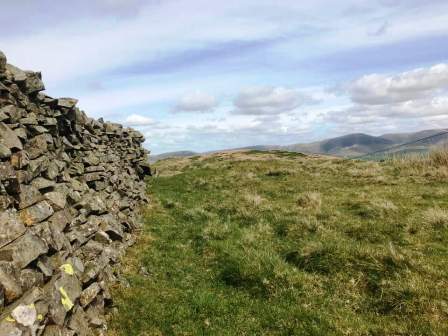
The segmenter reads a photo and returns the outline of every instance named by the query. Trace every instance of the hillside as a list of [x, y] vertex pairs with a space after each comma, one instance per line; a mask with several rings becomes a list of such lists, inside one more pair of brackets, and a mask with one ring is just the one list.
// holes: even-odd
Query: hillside
[[152, 201], [145, 217], [144, 230], [139, 241], [126, 257], [121, 277], [129, 284], [115, 289], [117, 312], [111, 320], [111, 335], [448, 335], [448, 267], [446, 258], [448, 251], [448, 163], [446, 152], [434, 153], [431, 157], [379, 163], [354, 161], [284, 152], [248, 152], [217, 153], [199, 157], [163, 160], [155, 164], [158, 174], [148, 183]]
[[192, 156], [197, 155], [197, 153], [190, 151], [178, 151], [174, 152], [170, 152], [164, 153], [157, 155], [152, 155], [150, 158], [150, 162], [152, 163], [168, 158], [179, 158]]
[[[228, 151], [241, 150], [259, 150], [263, 151], [278, 150], [307, 153], [312, 154], [326, 154], [343, 157], [354, 157], [396, 146], [439, 134], [447, 130], [444, 129], [433, 129], [431, 130], [425, 130], [417, 132], [386, 134], [380, 136], [376, 136], [360, 133], [349, 134], [342, 136], [309, 143], [301, 143], [283, 146], [277, 145], [258, 145], [226, 150]], [[443, 134], [433, 138], [397, 149], [388, 153], [397, 153], [401, 152], [412, 153], [427, 152], [433, 145], [441, 145], [448, 142], [448, 134]], [[180, 151], [160, 154], [152, 157], [150, 161], [155, 162], [162, 159], [198, 155], [198, 153], [187, 151]], [[202, 153], [209, 154], [214, 152]]]
[[285, 149], [296, 152], [315, 153], [331, 154], [338, 156], [355, 156], [379, 150], [395, 145], [396, 143], [390, 140], [382, 138], [358, 133], [360, 134], [351, 134], [308, 144], [300, 144], [288, 146], [285, 146]]

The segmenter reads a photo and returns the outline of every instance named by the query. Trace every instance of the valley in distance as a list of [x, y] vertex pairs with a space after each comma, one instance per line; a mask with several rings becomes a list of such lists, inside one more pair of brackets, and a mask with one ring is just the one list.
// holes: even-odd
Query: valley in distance
[[414, 153], [424, 153], [429, 151], [431, 147], [445, 144], [448, 140], [448, 129], [432, 129], [417, 132], [405, 133], [392, 133], [376, 136], [360, 133], [355, 133], [314, 142], [309, 143], [286, 145], [282, 146], [278, 145], [258, 145], [200, 153], [188, 150], [169, 152], [156, 155], [151, 155], [150, 160], [153, 163], [167, 158], [186, 157], [217, 152], [233, 151], [238, 150], [258, 150], [262, 151], [281, 150], [285, 151], [320, 154], [351, 158], [378, 152], [388, 154], [400, 155]]

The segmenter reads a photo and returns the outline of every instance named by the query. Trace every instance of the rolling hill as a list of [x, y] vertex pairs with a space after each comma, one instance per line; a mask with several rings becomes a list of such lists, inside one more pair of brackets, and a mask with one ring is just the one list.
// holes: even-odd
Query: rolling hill
[[[309, 155], [290, 152], [250, 150], [162, 160], [153, 165], [157, 174], [147, 182], [152, 202], [145, 212], [141, 237], [124, 259], [120, 277], [126, 280], [113, 291], [116, 312], [111, 320], [111, 336], [162, 335], [209, 335], [223, 336], [246, 335], [349, 336], [412, 335], [448, 335], [447, 285], [448, 271], [446, 260], [448, 249], [448, 153], [434, 151], [427, 157], [402, 158], [383, 162], [349, 160], [321, 155]], [[351, 145], [352, 137], [332, 142], [338, 146]], [[362, 141], [372, 141], [377, 145], [376, 139], [361, 137]]]
[[[344, 157], [353, 157], [363, 155], [388, 148], [415, 141], [419, 139], [430, 137], [441, 133], [448, 130], [444, 129], [432, 129], [409, 133], [393, 133], [376, 136], [360, 133], [355, 133], [342, 136], [309, 143], [301, 143], [283, 146], [277, 145], [259, 145], [230, 149], [226, 151], [245, 150], [259, 150], [263, 151], [276, 150], [281, 150], [295, 152], [322, 154]], [[444, 144], [448, 142], [448, 134], [445, 134], [414, 144], [394, 149], [390, 153], [413, 152], [423, 152], [428, 150], [431, 146]], [[167, 158], [184, 157], [198, 155], [198, 153], [187, 151], [165, 153], [151, 157], [152, 162]], [[200, 154], [214, 153], [212, 152], [207, 152]], [[227, 150], [222, 150], [221, 153]]]

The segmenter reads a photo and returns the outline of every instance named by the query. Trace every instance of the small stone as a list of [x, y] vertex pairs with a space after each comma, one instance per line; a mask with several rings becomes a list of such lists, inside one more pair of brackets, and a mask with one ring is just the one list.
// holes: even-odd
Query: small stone
[[25, 82], [27, 78], [26, 72], [10, 64], [8, 64], [6, 65], [6, 69], [12, 76], [14, 81], [20, 83]]
[[77, 307], [71, 317], [68, 325], [70, 329], [76, 331], [77, 335], [82, 336], [88, 336], [92, 335], [92, 332], [89, 327], [86, 314], [85, 313], [81, 307]]
[[20, 140], [17, 136], [7, 125], [2, 122], [0, 122], [0, 143], [2, 144], [9, 149], [17, 149], [22, 150], [23, 146]]
[[39, 92], [45, 90], [45, 87], [42, 81], [42, 77], [40, 72], [38, 72], [26, 71], [26, 81], [27, 93], [30, 94], [38, 93]]
[[6, 245], [14, 240], [23, 234], [26, 230], [24, 223], [22, 221], [17, 214], [16, 210], [9, 210], [4, 212], [0, 213], [0, 248]]
[[90, 153], [85, 157], [84, 156], [83, 161], [89, 165], [90, 166], [97, 166], [100, 162], [100, 158], [93, 153], [92, 152], [88, 152]]
[[47, 325], [45, 328], [43, 335], [44, 336], [67, 336], [66, 332], [65, 334], [63, 328], [57, 325]]
[[11, 316], [20, 324], [26, 327], [31, 327], [36, 321], [37, 317], [37, 313], [34, 305], [19, 305], [12, 311]]
[[18, 328], [16, 324], [6, 320], [5, 318], [4, 320], [0, 321], [0, 335], [3, 336], [21, 336], [23, 335], [23, 331], [22, 330]]
[[42, 196], [38, 189], [37, 189], [33, 186], [22, 186], [21, 191], [19, 195], [19, 209], [23, 209], [28, 207], [38, 202], [42, 199]]
[[30, 161], [29, 162], [29, 157], [27, 152], [25, 151], [18, 151], [20, 152], [13, 153], [10, 160], [11, 164], [17, 169], [22, 169], [28, 165]]
[[20, 284], [24, 292], [36, 286], [38, 286], [42, 285], [44, 281], [43, 274], [38, 271], [34, 269], [26, 268], [26, 269], [21, 270], [19, 280], [20, 278]]
[[67, 108], [71, 109], [75, 107], [78, 102], [78, 100], [73, 98], [59, 98], [57, 104], [60, 107]]
[[35, 159], [37, 158], [46, 152], [47, 152], [48, 148], [48, 147], [45, 134], [41, 134], [29, 140], [29, 141], [26, 147], [27, 150], [29, 155], [30, 159]]
[[40, 190], [45, 189], [52, 187], [54, 187], [56, 183], [54, 181], [46, 179], [42, 177], [38, 177], [31, 182], [34, 187]]
[[0, 143], [0, 159], [5, 159], [10, 157], [11, 155], [11, 151], [7, 146], [2, 143]]
[[85, 289], [81, 294], [80, 298], [80, 302], [83, 307], [85, 307], [91, 303], [95, 298], [101, 290], [101, 288], [98, 283], [95, 282]]
[[50, 203], [54, 210], [61, 210], [65, 208], [66, 204], [66, 195], [60, 192], [53, 191], [55, 192], [50, 192], [45, 194], [44, 196], [46, 200]]
[[7, 246], [7, 250], [8, 249], [12, 250], [12, 259], [19, 268], [23, 268], [36, 259], [41, 255], [48, 252], [48, 247], [44, 241], [38, 237], [32, 234], [27, 233], [12, 244]]
[[5, 72], [6, 69], [7, 59], [5, 55], [1, 50], [0, 53], [0, 72]]
[[13, 270], [11, 265], [7, 263], [3, 262], [0, 265], [0, 283], [4, 290], [5, 299], [8, 304], [18, 299], [22, 294], [22, 289], [17, 280], [13, 275]]
[[33, 205], [33, 206], [20, 211], [20, 217], [26, 225], [31, 226], [37, 223], [41, 222], [51, 216], [54, 212], [54, 211], [50, 204], [46, 201], [42, 201], [37, 204]]

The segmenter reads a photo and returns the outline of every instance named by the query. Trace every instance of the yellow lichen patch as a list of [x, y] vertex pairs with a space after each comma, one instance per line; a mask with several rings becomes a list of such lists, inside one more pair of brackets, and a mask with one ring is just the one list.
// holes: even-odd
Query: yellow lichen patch
[[27, 211], [25, 210], [20, 213], [20, 217], [23, 222], [26, 226], [32, 226], [34, 223], [34, 219], [30, 217]]
[[72, 275], [74, 275], [74, 271], [73, 266], [69, 263], [67, 263], [62, 265], [61, 264], [60, 269], [67, 274]]
[[59, 287], [59, 291], [62, 297], [61, 298], [61, 302], [64, 307], [67, 310], [65, 311], [69, 311], [72, 309], [74, 305], [70, 298], [68, 296], [66, 292], [63, 287]]
[[5, 318], [5, 321], [13, 323], [16, 322], [15, 319], [10, 316], [9, 316]]

